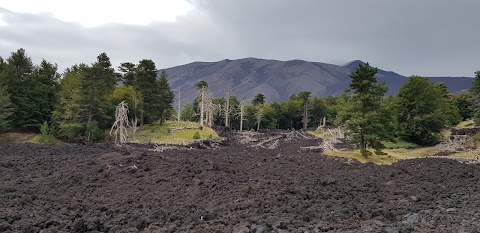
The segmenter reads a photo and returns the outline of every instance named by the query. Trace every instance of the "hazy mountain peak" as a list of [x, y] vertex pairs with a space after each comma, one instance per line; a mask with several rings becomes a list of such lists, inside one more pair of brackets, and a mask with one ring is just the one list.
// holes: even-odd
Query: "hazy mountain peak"
[[[209, 84], [209, 88], [216, 97], [223, 97], [229, 88], [239, 99], [250, 101], [256, 95], [260, 93], [266, 95], [266, 102], [281, 101], [286, 101], [292, 94], [307, 91], [311, 92], [311, 97], [323, 97], [332, 96], [342, 93], [349, 86], [350, 80], [349, 74], [357, 68], [359, 64], [367, 64], [360, 60], [354, 60], [342, 66], [317, 62], [313, 62], [297, 59], [285, 61], [249, 57], [240, 59], [226, 59], [215, 62], [196, 62], [165, 69], [171, 88], [176, 92], [181, 89], [181, 103], [191, 102], [198, 92], [194, 84], [201, 80], [205, 81]], [[379, 69], [377, 75], [378, 82], [385, 82], [388, 89], [387, 95], [394, 95], [408, 79], [400, 74]], [[451, 93], [470, 88], [473, 79], [453, 79], [443, 80]], [[433, 78], [429, 81], [435, 82], [440, 78]]]
[[360, 60], [354, 60], [350, 62], [349, 62], [342, 66], [345, 67], [350, 70], [355, 70], [359, 65], [360, 64], [364, 65], [367, 63]]

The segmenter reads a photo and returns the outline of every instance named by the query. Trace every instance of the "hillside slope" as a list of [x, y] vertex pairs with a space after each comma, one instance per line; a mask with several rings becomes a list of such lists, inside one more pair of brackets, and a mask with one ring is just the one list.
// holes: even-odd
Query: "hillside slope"
[[[250, 100], [258, 93], [265, 94], [267, 102], [280, 101], [287, 101], [290, 95], [304, 91], [310, 91], [313, 96], [325, 97], [343, 93], [350, 81], [348, 74], [354, 70], [362, 61], [357, 60], [342, 66], [337, 65], [299, 60], [282, 61], [251, 58], [234, 60], [224, 60], [216, 62], [197, 62], [165, 69], [172, 89], [177, 96], [180, 87], [182, 103], [191, 102], [197, 93], [195, 83], [201, 80], [208, 82], [210, 89], [216, 97], [224, 96], [229, 88], [238, 99]], [[397, 94], [400, 87], [409, 79], [394, 72], [379, 69], [377, 77], [380, 82], [385, 81], [388, 90], [387, 95]], [[442, 81], [448, 86], [450, 92], [458, 92], [470, 88], [473, 78], [441, 78], [430, 78], [431, 82]]]

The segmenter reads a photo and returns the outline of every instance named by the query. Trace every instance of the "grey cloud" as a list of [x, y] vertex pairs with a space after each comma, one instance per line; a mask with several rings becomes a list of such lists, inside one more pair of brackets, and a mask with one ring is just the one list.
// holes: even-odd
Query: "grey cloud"
[[144, 58], [154, 59], [158, 67], [169, 67], [199, 60], [211, 61], [249, 57], [269, 58], [282, 60], [299, 59], [340, 64], [356, 59], [361, 59], [381, 68], [398, 72], [404, 75], [451, 76], [473, 76], [473, 72], [480, 69], [477, 56], [480, 52], [480, 47], [476, 41], [480, 34], [476, 18], [476, 10], [480, 8], [480, 2], [473, 0], [452, 1], [448, 0], [427, 1], [409, 0], [398, 1], [390, 0], [342, 0], [330, 1], [308, 0], [293, 1], [281, 0], [221, 0], [191, 0], [196, 9], [187, 15], [179, 17], [176, 23], [153, 23], [147, 26], [109, 25], [93, 28], [85, 28], [77, 24], [62, 22], [47, 15], [19, 14], [0, 9], [8, 26], [0, 26], [0, 55], [5, 56], [23, 46], [31, 56], [37, 59], [44, 57], [64, 67], [80, 62], [92, 63], [97, 54], [104, 51], [108, 53], [115, 65], [124, 61], [135, 62]]

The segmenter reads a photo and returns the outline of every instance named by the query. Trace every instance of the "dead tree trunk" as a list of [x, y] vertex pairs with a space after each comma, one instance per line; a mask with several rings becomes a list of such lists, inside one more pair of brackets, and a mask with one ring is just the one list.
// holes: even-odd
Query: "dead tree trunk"
[[181, 121], [181, 91], [179, 86], [178, 95], [178, 101], [177, 116], [177, 121]]
[[202, 101], [200, 104], [201, 119], [202, 118], [204, 119], [200, 121], [200, 126], [203, 126], [203, 124], [207, 124], [210, 128], [213, 124], [214, 114], [216, 110], [220, 108], [219, 107], [213, 103], [214, 97], [212, 93], [204, 90], [201, 97]]
[[142, 101], [142, 97], [140, 96], [135, 95], [133, 98], [134, 110], [134, 117], [131, 121], [132, 130], [133, 138], [134, 142], [136, 139], [136, 133], [139, 127], [138, 126], [139, 123], [138, 118], [138, 110], [139, 106]]
[[115, 129], [114, 133], [115, 135], [115, 141], [116, 143], [118, 139], [118, 142], [122, 144], [127, 142], [127, 138], [128, 134], [127, 132], [127, 128], [130, 124], [129, 120], [128, 119], [128, 108], [127, 104], [123, 101], [116, 107], [115, 120], [115, 121], [111, 128], [110, 135], [112, 135], [112, 131]]
[[230, 110], [231, 112], [230, 107], [230, 89], [228, 89], [226, 97], [225, 110], [224, 108], [225, 120], [225, 127], [229, 128], [230, 126]]
[[243, 131], [243, 126], [244, 116], [245, 106], [245, 102], [243, 99], [240, 103], [240, 132]]
[[204, 124], [204, 115], [205, 99], [205, 87], [202, 87], [200, 90], [200, 126], [203, 126]]
[[257, 132], [258, 130], [259, 132], [261, 120], [263, 116], [262, 109], [263, 111], [263, 106], [261, 106], [258, 109], [257, 113], [256, 114]]
[[309, 115], [310, 105], [307, 100], [306, 102], [305, 100], [304, 106], [303, 121], [302, 119], [303, 125], [303, 130], [307, 130], [309, 121]]

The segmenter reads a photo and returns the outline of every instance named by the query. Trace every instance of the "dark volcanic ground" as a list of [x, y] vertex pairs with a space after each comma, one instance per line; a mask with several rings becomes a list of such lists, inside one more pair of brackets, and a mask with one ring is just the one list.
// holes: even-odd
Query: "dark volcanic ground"
[[256, 149], [234, 144], [214, 149], [156, 152], [140, 147], [121, 148], [106, 144], [88, 145], [65, 144], [61, 145], [0, 144], [0, 232], [256, 232], [480, 232], [480, 167], [443, 159], [419, 159], [403, 161], [391, 166], [378, 166], [371, 164], [347, 163], [343, 160], [323, 156], [316, 152], [297, 152], [298, 144], [293, 141], [274, 150]]

